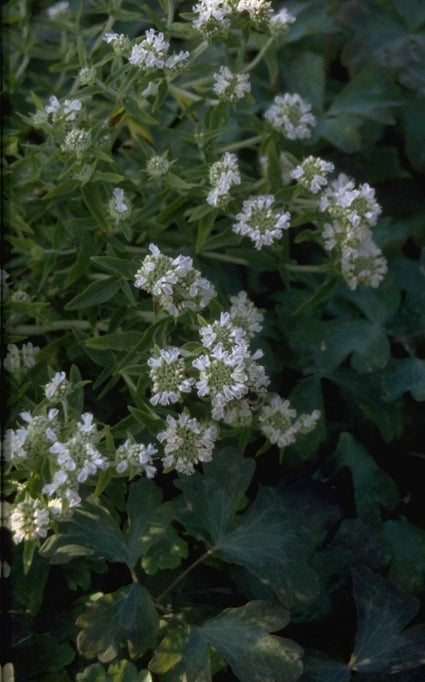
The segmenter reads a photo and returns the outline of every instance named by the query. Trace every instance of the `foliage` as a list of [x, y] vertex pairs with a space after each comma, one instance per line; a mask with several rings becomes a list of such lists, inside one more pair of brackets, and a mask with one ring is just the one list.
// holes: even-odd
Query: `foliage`
[[44, 682], [193, 682], [224, 681], [381, 682], [415, 682], [423, 676], [425, 543], [420, 501], [423, 464], [425, 377], [424, 173], [425, 13], [420, 0], [293, 0], [289, 3], [167, 0], [140, 3], [129, 0], [75, 0], [54, 5], [12, 0], [4, 14], [8, 115], [3, 144], [7, 228], [2, 288], [6, 340], [3, 367], [9, 388], [9, 409], [5, 427], [4, 489], [11, 542], [11, 635], [16, 678]]

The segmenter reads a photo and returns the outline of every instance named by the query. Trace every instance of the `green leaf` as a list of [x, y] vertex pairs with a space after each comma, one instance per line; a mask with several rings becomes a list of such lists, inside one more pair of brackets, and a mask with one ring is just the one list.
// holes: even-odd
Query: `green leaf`
[[85, 340], [84, 344], [88, 347], [100, 350], [109, 349], [121, 351], [123, 350], [127, 351], [138, 343], [142, 335], [141, 331], [131, 331], [125, 332], [123, 331], [90, 338]]
[[402, 596], [394, 584], [373, 573], [364, 567], [358, 567], [352, 571], [357, 614], [357, 629], [354, 649], [349, 664], [351, 670], [368, 673], [380, 672], [393, 673], [418, 667], [425, 663], [424, 643], [425, 639], [425, 626], [416, 626], [403, 630], [419, 609], [419, 601], [412, 595]]
[[361, 135], [359, 129], [361, 125], [361, 119], [357, 116], [351, 113], [343, 113], [337, 116], [330, 116], [319, 119], [316, 131], [318, 135], [326, 139], [339, 149], [346, 153], [351, 154], [357, 152], [361, 149]]
[[95, 306], [108, 301], [116, 294], [120, 287], [119, 281], [114, 277], [109, 277], [99, 281], [95, 281], [89, 284], [81, 293], [76, 296], [64, 306], [64, 310], [80, 310], [88, 307]]
[[60, 524], [60, 532], [48, 538], [40, 549], [41, 555], [49, 559], [52, 564], [66, 563], [76, 556], [95, 556], [106, 559], [111, 562], [129, 563], [131, 558], [124, 538], [117, 523], [108, 510], [92, 497], [76, 508], [70, 520]]
[[381, 516], [381, 508], [393, 509], [399, 501], [399, 495], [397, 487], [391, 477], [378, 466], [363, 446], [348, 433], [344, 432], [340, 436], [336, 450], [328, 464], [335, 475], [345, 467], [349, 468], [352, 476], [356, 509], [358, 517], [368, 523], [379, 523]]
[[188, 545], [178, 534], [174, 528], [170, 526], [166, 529], [165, 533], [156, 544], [149, 548], [145, 556], [143, 557], [141, 562], [143, 570], [148, 574], [153, 575], [160, 571], [176, 568], [180, 565], [182, 560], [188, 556]]
[[389, 402], [394, 401], [406, 392], [410, 392], [413, 398], [418, 401], [425, 401], [425, 360], [414, 357], [398, 360], [394, 360], [388, 368], [382, 379], [383, 399]]
[[309, 51], [301, 53], [295, 60], [286, 65], [284, 72], [284, 78], [289, 91], [298, 93], [309, 102], [310, 102], [315, 112], [322, 112], [324, 104], [325, 76], [325, 65], [323, 56]]
[[129, 280], [133, 280], [137, 269], [137, 266], [133, 260], [108, 256], [91, 256], [90, 260], [106, 270], [119, 275], [124, 278]]
[[31, 638], [26, 638], [18, 644], [14, 650], [15, 672], [18, 679], [35, 681], [42, 679], [42, 673], [58, 673], [71, 663], [75, 657], [75, 650], [66, 642], [60, 641], [57, 637], [51, 634], [33, 634]]
[[196, 537], [202, 537], [207, 543], [214, 544], [225, 534], [233, 520], [236, 512], [240, 506], [245, 492], [249, 485], [255, 469], [255, 463], [253, 459], [244, 458], [242, 454], [232, 448], [225, 448], [215, 453], [212, 461], [203, 465], [204, 476], [197, 472], [192, 476], [179, 479], [175, 484], [185, 495], [180, 498], [177, 509], [177, 516], [180, 522]]
[[199, 630], [203, 638], [218, 651], [229, 664], [233, 672], [241, 682], [274, 682], [278, 679], [283, 679], [287, 682], [299, 679], [302, 671], [302, 664], [301, 660], [302, 650], [298, 644], [290, 640], [268, 634], [269, 632], [282, 629], [289, 621], [289, 613], [280, 606], [269, 602], [248, 602], [242, 607], [224, 610], [220, 615], [206, 622]]
[[303, 659], [304, 670], [300, 682], [349, 682], [351, 679], [351, 672], [344, 663], [327, 658], [322, 655], [307, 654]]
[[162, 503], [162, 492], [151, 480], [143, 478], [131, 484], [127, 505], [128, 519], [128, 531], [127, 542], [130, 562], [134, 566], [139, 559], [145, 556], [150, 547], [161, 540], [171, 522], [173, 515], [173, 508], [171, 503]]
[[89, 185], [83, 185], [81, 189], [83, 200], [90, 213], [98, 225], [104, 230], [107, 222], [105, 212], [105, 207], [97, 189], [93, 184]]
[[374, 66], [363, 70], [345, 86], [335, 98], [328, 111], [328, 115], [335, 116], [348, 113], [362, 116], [385, 123], [394, 123], [391, 113], [391, 109], [401, 105], [400, 89], [393, 81], [392, 76], [387, 69], [378, 69]]
[[144, 587], [137, 583], [120, 588], [116, 593], [104, 595], [91, 605], [86, 612], [77, 619], [77, 626], [81, 628], [77, 638], [77, 646], [80, 653], [88, 658], [98, 657], [101, 662], [108, 662], [117, 657], [123, 648], [127, 647], [130, 658], [138, 658], [155, 645], [159, 621], [157, 613], [149, 593]]
[[382, 531], [383, 543], [388, 553], [389, 567], [387, 577], [395, 582], [402, 591], [408, 593], [422, 593], [424, 588], [425, 568], [425, 533], [424, 529], [402, 520], [386, 520], [383, 525]]

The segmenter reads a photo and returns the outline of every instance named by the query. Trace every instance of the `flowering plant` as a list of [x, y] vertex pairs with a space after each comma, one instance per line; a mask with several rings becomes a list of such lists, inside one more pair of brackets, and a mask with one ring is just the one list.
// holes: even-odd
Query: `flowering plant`
[[[9, 99], [16, 113], [5, 138], [5, 175], [9, 198], [8, 258], [1, 277], [7, 331], [3, 366], [11, 392], [3, 443], [6, 525], [10, 541], [13, 610], [23, 621], [11, 630], [17, 674], [27, 680], [161, 682], [238, 679], [242, 682], [266, 680], [379, 680], [389, 674], [400, 682], [412, 682], [423, 661], [422, 625], [405, 629], [419, 607], [425, 558], [425, 536], [379, 454], [400, 443], [412, 457], [410, 435], [422, 433], [417, 414], [425, 395], [423, 347], [423, 227], [415, 181], [425, 167], [403, 119], [420, 115], [420, 80], [414, 68], [398, 61], [380, 85], [380, 52], [368, 68], [347, 23], [352, 10], [363, 48], [368, 36], [350, 2], [294, 1], [283, 7], [266, 0], [164, 0], [142, 4], [126, 0], [86, 0], [31, 10], [29, 3], [11, 1], [6, 18], [10, 51]], [[314, 634], [318, 623], [330, 622], [335, 633], [348, 589], [355, 641], [334, 647]], [[409, 182], [411, 202], [406, 211], [391, 199], [394, 182]], [[395, 122], [404, 133], [405, 157], [385, 140]], [[393, 12], [414, 31], [425, 22], [396, 7]], [[48, 592], [50, 584], [60, 597], [53, 606]], [[379, 23], [368, 1], [359, 5]], [[374, 143], [381, 152], [373, 162], [369, 149]], [[405, 545], [415, 567], [406, 569]], [[371, 621], [378, 641], [369, 641]], [[340, 76], [341, 59], [349, 71]]]

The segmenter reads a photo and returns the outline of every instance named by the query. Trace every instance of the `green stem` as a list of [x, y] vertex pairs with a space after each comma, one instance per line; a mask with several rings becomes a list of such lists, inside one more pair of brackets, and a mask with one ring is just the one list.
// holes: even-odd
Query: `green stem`
[[223, 153], [227, 151], [236, 151], [258, 143], [263, 141], [263, 137], [259, 135], [251, 138], [234, 143], [221, 148], [218, 151], [218, 153]]
[[167, 594], [174, 589], [175, 586], [182, 580], [198, 565], [204, 561], [213, 554], [215, 548], [209, 549], [183, 571], [175, 580], [171, 582], [159, 596], [156, 600], [156, 602], [160, 602], [165, 596]]
[[139, 581], [133, 565], [127, 564], [127, 566], [131, 575], [131, 577], [133, 581], [133, 583], [139, 583]]
[[271, 45], [274, 41], [274, 37], [270, 37], [260, 50], [255, 57], [242, 71], [244, 73], [251, 71], [261, 60]]
[[284, 264], [283, 267], [289, 271], [298, 272], [323, 272], [328, 269], [327, 266], [321, 265], [308, 265], [288, 264]]

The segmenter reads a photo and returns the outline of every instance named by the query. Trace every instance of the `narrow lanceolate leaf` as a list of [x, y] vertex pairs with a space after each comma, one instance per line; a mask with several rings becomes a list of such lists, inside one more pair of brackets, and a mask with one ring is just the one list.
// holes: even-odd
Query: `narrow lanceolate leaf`
[[171, 522], [173, 514], [173, 508], [171, 503], [162, 504], [162, 492], [150, 479], [141, 479], [131, 485], [127, 506], [129, 525], [127, 541], [130, 563], [134, 566], [139, 559], [146, 555], [150, 547], [161, 540], [166, 532]]
[[130, 658], [138, 658], [155, 645], [159, 621], [157, 613], [148, 591], [142, 586], [137, 583], [120, 588], [116, 593], [104, 595], [89, 607], [87, 611], [78, 618], [77, 625], [82, 628], [77, 638], [77, 644], [79, 652], [88, 658], [98, 657], [101, 662], [108, 662], [116, 658], [121, 650], [126, 649]]
[[358, 622], [354, 648], [349, 665], [352, 670], [367, 673], [394, 673], [404, 670], [413, 669], [425, 664], [425, 626], [421, 625], [404, 629], [414, 616], [419, 608], [419, 600], [411, 595], [402, 595], [393, 583], [373, 573], [368, 568], [359, 566], [352, 572]]
[[52, 564], [65, 563], [78, 556], [93, 556], [106, 559], [111, 562], [120, 562], [128, 564], [130, 560], [130, 555], [125, 540], [117, 523], [108, 510], [93, 497], [91, 497], [75, 510], [70, 520], [60, 524], [60, 533], [52, 536], [44, 543], [40, 551], [43, 556], [49, 559]]

